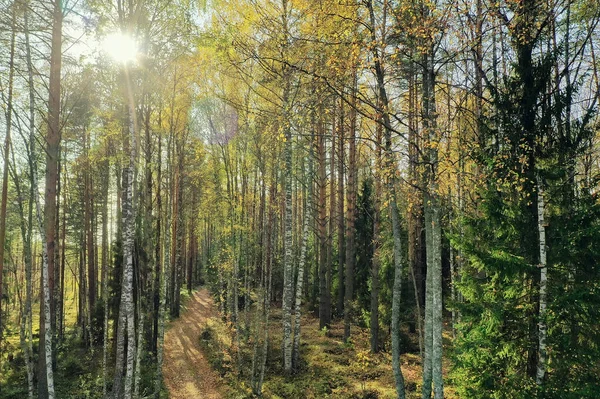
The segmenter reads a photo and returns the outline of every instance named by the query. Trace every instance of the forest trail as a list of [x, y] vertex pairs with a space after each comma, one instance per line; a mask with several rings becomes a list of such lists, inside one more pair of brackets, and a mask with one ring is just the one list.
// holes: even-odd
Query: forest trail
[[165, 384], [169, 392], [170, 399], [192, 399], [196, 398], [211, 399], [218, 399], [223, 398], [219, 390], [220, 378], [211, 368], [207, 360], [199, 348], [200, 335], [203, 327], [208, 319], [217, 315], [217, 310], [207, 289], [203, 288], [194, 293], [185, 304], [185, 309], [182, 309], [181, 316], [173, 321], [165, 334], [163, 372]]

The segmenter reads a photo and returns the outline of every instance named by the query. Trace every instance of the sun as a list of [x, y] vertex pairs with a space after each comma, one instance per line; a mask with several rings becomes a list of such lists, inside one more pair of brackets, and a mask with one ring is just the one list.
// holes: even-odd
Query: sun
[[138, 54], [138, 46], [135, 40], [129, 35], [119, 32], [118, 32], [107, 35], [102, 42], [102, 48], [115, 62], [126, 64], [135, 61]]

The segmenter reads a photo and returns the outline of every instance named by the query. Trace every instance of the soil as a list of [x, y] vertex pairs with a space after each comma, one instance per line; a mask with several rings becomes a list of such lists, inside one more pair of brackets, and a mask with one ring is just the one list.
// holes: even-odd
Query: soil
[[217, 316], [217, 310], [208, 291], [204, 288], [195, 292], [187, 301], [180, 317], [172, 321], [165, 335], [163, 368], [164, 382], [168, 390], [170, 399], [223, 399], [221, 378], [212, 370], [207, 360], [200, 350], [199, 346], [202, 329], [208, 319]]

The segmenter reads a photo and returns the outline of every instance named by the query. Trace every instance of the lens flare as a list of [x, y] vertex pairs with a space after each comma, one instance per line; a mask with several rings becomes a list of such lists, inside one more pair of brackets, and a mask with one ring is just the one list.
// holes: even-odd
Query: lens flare
[[114, 61], [125, 64], [136, 60], [138, 49], [136, 41], [129, 35], [120, 32], [118, 33], [113, 33], [109, 35], [103, 40], [102, 45], [103, 49]]

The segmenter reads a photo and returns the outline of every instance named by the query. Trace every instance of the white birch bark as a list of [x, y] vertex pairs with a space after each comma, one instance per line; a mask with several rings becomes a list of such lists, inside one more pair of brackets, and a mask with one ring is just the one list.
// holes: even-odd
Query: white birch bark
[[[255, 339], [253, 351], [252, 372], [252, 378], [251, 383], [254, 394], [260, 397], [262, 388], [259, 382], [263, 367], [262, 354], [258, 347], [262, 347], [260, 340], [260, 335], [265, 335], [266, 325], [261, 324], [265, 318], [268, 304], [267, 297], [269, 258], [269, 246], [270, 234], [268, 226], [268, 222], [270, 211], [266, 206], [266, 190], [265, 183], [262, 184], [260, 197], [259, 224], [258, 234], [261, 238], [259, 239], [262, 248], [260, 256], [261, 260], [262, 273], [260, 277], [260, 306], [256, 305], [255, 324]], [[264, 174], [262, 171], [265, 166], [261, 166], [261, 172], [264, 180]]]
[[[287, 66], [284, 66], [281, 72], [283, 81], [282, 106], [282, 121], [284, 137], [285, 141], [284, 146], [284, 193], [285, 199], [284, 222], [284, 257], [283, 261], [284, 269], [282, 316], [283, 337], [282, 342], [284, 371], [291, 374], [292, 368], [292, 316], [291, 311], [293, 296], [293, 283], [294, 279], [293, 270], [293, 257], [292, 248], [293, 244], [292, 225], [292, 151], [290, 95], [291, 85], [291, 72]], [[284, 36], [283, 38], [282, 49], [284, 56], [287, 51], [287, 43], [289, 39], [288, 24], [288, 0], [281, 0], [282, 8], [282, 12], [281, 16]]]
[[301, 311], [302, 291], [302, 287], [304, 280], [304, 274], [306, 255], [306, 250], [309, 232], [309, 214], [311, 213], [304, 211], [304, 223], [301, 244], [301, 249], [298, 268], [298, 276], [296, 284], [295, 303], [293, 345], [292, 364], [294, 368], [298, 368], [300, 355], [299, 355], [301, 324]]
[[547, 303], [547, 255], [545, 225], [545, 221], [544, 212], [545, 208], [544, 193], [541, 179], [538, 175], [537, 182], [537, 192], [538, 196], [537, 207], [539, 242], [539, 255], [540, 261], [539, 265], [540, 271], [539, 306], [539, 323], [538, 346], [538, 361], [536, 375], [536, 384], [542, 385], [546, 371], [547, 353], [546, 345], [547, 333], [546, 315]]
[[124, 265], [123, 272], [122, 295], [121, 299], [124, 304], [125, 316], [127, 324], [127, 341], [126, 368], [124, 390], [124, 399], [130, 399], [132, 396], [132, 388], [134, 368], [134, 357], [136, 349], [134, 308], [133, 297], [133, 258], [135, 226], [135, 210], [133, 197], [134, 183], [135, 151], [136, 146], [135, 141], [135, 135], [134, 122], [135, 112], [128, 73], [126, 76], [129, 94], [129, 119], [130, 149], [129, 165], [126, 169], [126, 194], [123, 201], [124, 215], [123, 244], [123, 255]]
[[36, 213], [42, 245], [42, 279], [43, 291], [42, 306], [44, 314], [44, 353], [39, 356], [44, 356], [45, 360], [46, 386], [48, 399], [55, 399], [54, 379], [52, 365], [52, 336], [50, 308], [50, 300], [48, 268], [48, 259], [44, 221], [43, 219], [39, 196], [38, 183], [37, 168], [32, 167], [32, 190], [34, 193], [34, 199], [36, 207]]
[[43, 220], [38, 191], [38, 180], [36, 168], [33, 168], [32, 183], [35, 194], [36, 211], [42, 246], [42, 276], [43, 293], [42, 304], [44, 315], [44, 353], [39, 355], [45, 357], [45, 368], [48, 399], [55, 399], [54, 379], [52, 365], [52, 336], [50, 312], [50, 298], [49, 287], [48, 264], [48, 257], [46, 245], [44, 222]]
[[[44, 291], [43, 305], [44, 311], [44, 325], [45, 329], [44, 334], [44, 344], [47, 386], [48, 394], [48, 399], [55, 399], [53, 371], [52, 368], [52, 330], [51, 323], [49, 278], [48, 263], [48, 256], [46, 246], [42, 244], [43, 250], [43, 258], [42, 275]], [[38, 208], [38, 213], [40, 212]]]
[[[134, 360], [136, 348], [135, 325], [133, 295], [133, 260], [135, 225], [135, 209], [133, 197], [134, 183], [135, 153], [136, 146], [134, 122], [135, 112], [128, 71], [125, 67], [124, 75], [127, 88], [127, 96], [129, 112], [129, 160], [128, 165], [124, 170], [124, 187], [122, 220], [123, 228], [122, 232], [123, 250], [123, 271], [121, 287], [121, 304], [119, 312], [119, 321], [117, 343], [117, 351], [115, 373], [115, 382], [113, 388], [113, 396], [117, 399], [121, 398], [123, 360], [125, 356], [125, 380], [123, 390], [123, 399], [132, 399]], [[123, 354], [125, 337], [127, 341], [127, 352]]]
[[[166, 221], [164, 225], [164, 240], [162, 241], [164, 249], [161, 253], [163, 257], [162, 262], [162, 278], [160, 279], [159, 320], [158, 326], [157, 365], [155, 384], [155, 399], [159, 399], [162, 385], [162, 368], [164, 356], [164, 347], [165, 325], [167, 310], [167, 304], [166, 302], [168, 281], [170, 274], [170, 269], [171, 247], [170, 243], [171, 239], [171, 209], [169, 198], [170, 198], [168, 190], [166, 190], [166, 210]], [[167, 175], [169, 173], [167, 169]]]
[[285, 212], [284, 227], [285, 225], [284, 238], [285, 245], [284, 254], [284, 276], [282, 313], [283, 331], [283, 353], [284, 369], [287, 374], [292, 371], [292, 329], [291, 310], [293, 291], [293, 282], [292, 263], [293, 259], [292, 250], [292, 214], [291, 171], [292, 164], [291, 147], [291, 139], [285, 142], [285, 162], [286, 166], [285, 175]]

